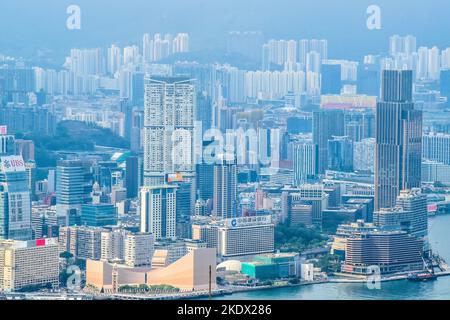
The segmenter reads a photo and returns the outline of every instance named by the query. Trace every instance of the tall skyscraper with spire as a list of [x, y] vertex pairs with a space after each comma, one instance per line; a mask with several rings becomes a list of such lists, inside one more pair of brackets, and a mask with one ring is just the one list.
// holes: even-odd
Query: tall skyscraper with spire
[[413, 77], [412, 71], [383, 70], [381, 100], [377, 104], [376, 119], [375, 193], [375, 209], [390, 208], [396, 206], [396, 200], [401, 190], [406, 190], [414, 188], [420, 188], [421, 184], [422, 125], [422, 111], [415, 108], [412, 95]]

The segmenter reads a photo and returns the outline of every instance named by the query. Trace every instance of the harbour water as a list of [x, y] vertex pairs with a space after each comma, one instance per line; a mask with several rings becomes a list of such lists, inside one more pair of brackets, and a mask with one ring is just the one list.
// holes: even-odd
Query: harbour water
[[[428, 299], [437, 300], [450, 300], [450, 277], [439, 277], [436, 281], [416, 283], [405, 280], [381, 283], [381, 289], [369, 289], [365, 283], [331, 283], [317, 284], [306, 286], [261, 290], [238, 293], [228, 296], [217, 297], [216, 299], [272, 300], [276, 299], [297, 300], [357, 300], [361, 299], [390, 300], [424, 300]], [[430, 244], [434, 252], [439, 253], [449, 264], [450, 260], [450, 215], [444, 215], [429, 218], [429, 238]]]

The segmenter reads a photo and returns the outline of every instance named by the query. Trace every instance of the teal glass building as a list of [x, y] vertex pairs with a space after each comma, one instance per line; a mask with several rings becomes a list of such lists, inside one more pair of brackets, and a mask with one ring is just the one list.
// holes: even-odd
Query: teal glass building
[[101, 227], [111, 225], [117, 225], [118, 216], [117, 209], [114, 205], [110, 204], [83, 204], [81, 212], [81, 224], [84, 225], [94, 227]]

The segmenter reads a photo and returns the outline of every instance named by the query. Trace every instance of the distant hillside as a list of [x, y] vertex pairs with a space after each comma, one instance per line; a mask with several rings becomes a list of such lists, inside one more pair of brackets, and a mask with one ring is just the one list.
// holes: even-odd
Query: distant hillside
[[100, 146], [119, 148], [129, 148], [129, 143], [123, 138], [119, 136], [114, 133], [109, 129], [102, 128], [96, 125], [91, 124], [87, 124], [83, 122], [75, 121], [63, 121], [58, 124], [57, 134], [62, 136], [69, 137], [86, 144], [92, 144], [92, 149], [95, 145]]
[[96, 146], [102, 146], [120, 148], [128, 148], [129, 144], [125, 139], [115, 134], [109, 129], [102, 128], [97, 126], [78, 121], [63, 121], [58, 124], [55, 136], [35, 135], [26, 134], [28, 135], [17, 134], [15, 137], [33, 140], [35, 144], [36, 154], [36, 160], [38, 167], [51, 167], [56, 165], [57, 155], [57, 151], [93, 151]]
[[225, 53], [218, 51], [208, 50], [203, 51], [199, 51], [186, 53], [180, 53], [174, 54], [164, 59], [159, 61], [159, 63], [166, 64], [173, 64], [179, 61], [187, 61], [191, 62], [193, 61], [197, 62], [201, 64], [211, 64], [215, 63], [224, 64], [229, 64], [244, 70], [256, 70], [260, 67], [260, 63], [256, 62], [249, 58], [240, 54], [236, 53]]

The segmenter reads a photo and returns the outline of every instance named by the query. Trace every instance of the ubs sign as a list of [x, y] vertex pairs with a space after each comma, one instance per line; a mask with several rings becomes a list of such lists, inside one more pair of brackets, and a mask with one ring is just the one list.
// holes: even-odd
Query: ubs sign
[[24, 162], [22, 157], [20, 156], [9, 156], [5, 157], [1, 157], [0, 160], [1, 161], [0, 166], [2, 172], [17, 172], [24, 171], [26, 170], [25, 166], [25, 162]]

